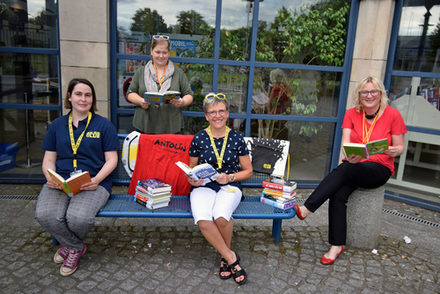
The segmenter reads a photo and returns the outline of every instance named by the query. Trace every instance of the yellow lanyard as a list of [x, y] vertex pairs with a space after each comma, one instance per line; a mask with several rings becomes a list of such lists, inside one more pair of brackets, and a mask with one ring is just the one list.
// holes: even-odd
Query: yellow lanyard
[[226, 147], [228, 138], [228, 133], [229, 135], [230, 128], [226, 126], [225, 136], [224, 139], [222, 147], [220, 156], [219, 157], [218, 151], [215, 144], [211, 131], [210, 127], [207, 128], [207, 132], [209, 136], [211, 143], [213, 149], [217, 160], [218, 167], [219, 171], [222, 167], [222, 163]]
[[159, 78], [156, 65], [153, 62], [153, 64], [155, 71], [156, 75], [159, 85], [159, 87], [161, 87], [163, 83], [165, 75], [165, 74], [167, 67], [168, 63], [165, 67], [163, 71], [163, 74], [161, 78], [159, 80]]
[[364, 144], [369, 143], [372, 132], [377, 120], [380, 113], [381, 107], [381, 105], [379, 109], [379, 110], [372, 123], [369, 129], [367, 127], [365, 113], [364, 109], [363, 112], [363, 117], [362, 126], [363, 124], [362, 133], [362, 143]]
[[74, 157], [73, 162], [73, 166], [75, 171], [77, 168], [77, 163], [76, 154], [82, 139], [89, 124], [91, 120], [92, 114], [90, 111], [88, 114], [88, 118], [87, 123], [85, 128], [79, 137], [76, 143], [75, 142], [73, 132], [73, 124], [72, 113], [70, 113], [69, 118], [68, 125], [69, 123], [69, 132], [72, 149]]

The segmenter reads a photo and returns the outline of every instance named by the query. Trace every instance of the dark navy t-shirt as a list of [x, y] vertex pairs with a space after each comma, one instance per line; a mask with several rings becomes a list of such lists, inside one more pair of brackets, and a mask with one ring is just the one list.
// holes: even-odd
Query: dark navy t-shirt
[[[105, 156], [104, 152], [111, 151], [115, 151], [119, 150], [120, 145], [116, 130], [112, 123], [104, 117], [93, 113], [90, 123], [82, 139], [77, 152], [77, 168], [82, 171], [88, 171], [93, 178], [101, 169], [105, 162]], [[53, 151], [57, 152], [56, 167], [56, 172], [65, 178], [68, 178], [73, 170], [73, 153], [69, 135], [68, 120], [69, 115], [65, 115], [54, 120], [49, 127], [43, 142], [42, 150]], [[87, 118], [78, 123], [78, 128], [73, 127], [74, 138], [76, 143], [86, 126], [87, 122]], [[110, 175], [99, 184], [111, 192], [111, 177]]]
[[[224, 155], [221, 169], [218, 169], [217, 159], [216, 157], [206, 130], [202, 130], [195, 134], [190, 147], [189, 153], [190, 157], [198, 157], [198, 164], [209, 163], [220, 173], [232, 174], [240, 171], [241, 167], [239, 163], [239, 156], [249, 155], [249, 151], [243, 137], [240, 132], [231, 129], [228, 136], [228, 139]], [[220, 138], [213, 138], [219, 155], [221, 154], [221, 150], [223, 145], [224, 137]], [[211, 182], [206, 185], [216, 191], [220, 190], [220, 185], [216, 182]], [[241, 190], [241, 186], [239, 182], [233, 182], [228, 184], [237, 187]]]

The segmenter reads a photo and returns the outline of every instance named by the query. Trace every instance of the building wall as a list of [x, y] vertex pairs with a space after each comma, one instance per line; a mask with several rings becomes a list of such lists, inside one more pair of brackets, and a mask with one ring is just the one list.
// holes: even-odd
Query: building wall
[[349, 95], [349, 99], [347, 99], [347, 108], [352, 107], [351, 98], [356, 87], [359, 81], [369, 75], [375, 76], [383, 81], [385, 73], [390, 39], [394, 12], [395, 0], [365, 0], [360, 2], [359, 12], [353, 56], [352, 68], [350, 76]]
[[[110, 58], [109, 3], [105, 0], [79, 0], [71, 1], [65, 0], [59, 2], [60, 44], [61, 74], [61, 85], [62, 89], [61, 93], [65, 94], [69, 82], [72, 78], [79, 77], [89, 79], [96, 89], [98, 114], [108, 118], [110, 117]], [[65, 115], [66, 111], [64, 108], [63, 112]]]

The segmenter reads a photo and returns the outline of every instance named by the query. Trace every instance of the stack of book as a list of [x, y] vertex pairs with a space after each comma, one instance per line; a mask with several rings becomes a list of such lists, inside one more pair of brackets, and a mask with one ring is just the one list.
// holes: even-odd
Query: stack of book
[[286, 181], [282, 179], [274, 178], [269, 178], [262, 182], [263, 190], [262, 195], [260, 198], [260, 202], [264, 203], [283, 210], [288, 209], [292, 207], [296, 204], [296, 190], [297, 184], [293, 181]]
[[138, 181], [136, 188], [136, 192], [134, 196], [134, 201], [150, 209], [156, 209], [168, 206], [171, 196], [171, 185], [168, 184], [158, 179], [152, 178], [147, 180]]

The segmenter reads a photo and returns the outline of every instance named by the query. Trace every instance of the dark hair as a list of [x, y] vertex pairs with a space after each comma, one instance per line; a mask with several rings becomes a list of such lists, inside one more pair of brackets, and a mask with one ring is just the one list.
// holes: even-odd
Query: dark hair
[[73, 78], [69, 83], [64, 101], [64, 107], [67, 109], [72, 109], [72, 105], [70, 101], [69, 100], [74, 89], [76, 85], [80, 84], [84, 84], [90, 87], [92, 92], [92, 98], [93, 98], [91, 110], [89, 110], [93, 113], [97, 111], [97, 106], [96, 108], [97, 100], [95, 90], [93, 85], [89, 80], [81, 78]]

